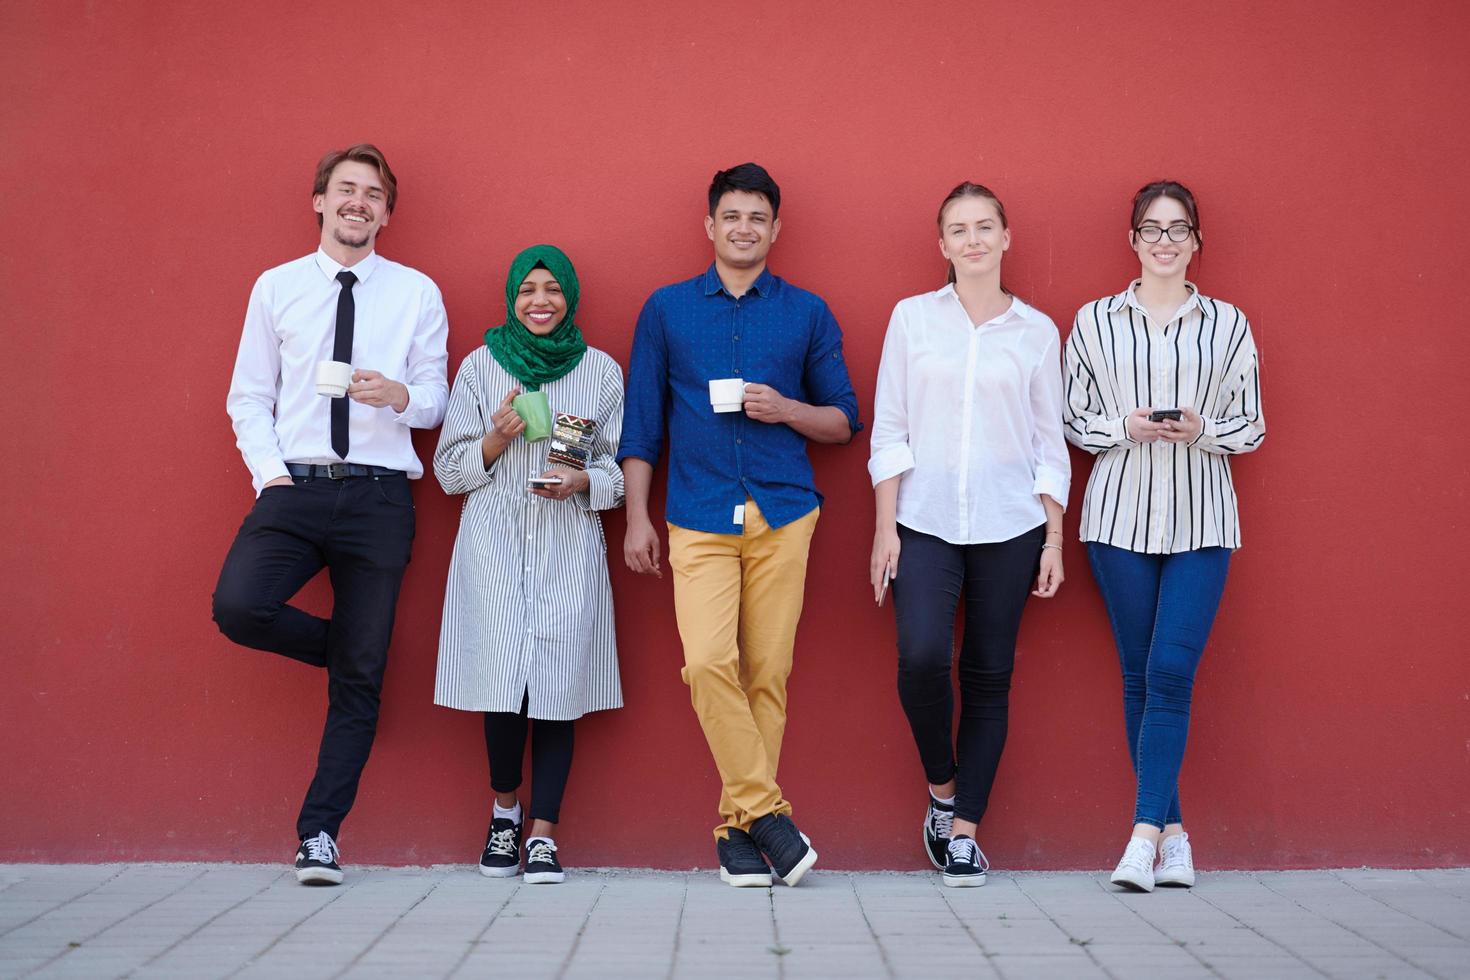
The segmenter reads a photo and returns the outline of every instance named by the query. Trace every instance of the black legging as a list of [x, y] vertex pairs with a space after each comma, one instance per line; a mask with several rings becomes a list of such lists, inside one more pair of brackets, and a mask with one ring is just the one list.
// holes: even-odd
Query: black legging
[[[530, 818], [556, 823], [572, 763], [574, 743], [574, 721], [535, 719], [532, 743], [532, 795], [529, 811]], [[491, 774], [491, 787], [498, 793], [514, 793], [522, 783], [522, 764], [530, 723], [527, 712], [528, 699], [524, 699], [520, 713], [486, 712], [484, 718], [485, 739]]]
[[[959, 545], [899, 525], [901, 548], [898, 574], [891, 586], [898, 634], [898, 689], [929, 783], [937, 785], [956, 779], [956, 818], [978, 823], [984, 814], [1007, 735], [1009, 691], [1021, 614], [1038, 569], [1044, 524], [1005, 542]], [[959, 661], [961, 708], [957, 747], [952, 737], [953, 697], [951, 675], [956, 609], [962, 591], [965, 599], [965, 625]]]

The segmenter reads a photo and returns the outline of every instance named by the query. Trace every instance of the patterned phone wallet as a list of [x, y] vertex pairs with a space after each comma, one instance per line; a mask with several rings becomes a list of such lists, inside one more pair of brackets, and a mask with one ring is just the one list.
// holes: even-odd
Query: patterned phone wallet
[[556, 413], [548, 456], [548, 464], [562, 465], [580, 470], [586, 470], [597, 425], [595, 420], [582, 418], [563, 413]]

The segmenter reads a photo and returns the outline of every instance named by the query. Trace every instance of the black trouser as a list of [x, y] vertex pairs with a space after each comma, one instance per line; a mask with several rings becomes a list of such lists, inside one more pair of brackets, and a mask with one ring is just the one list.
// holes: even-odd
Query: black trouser
[[[1044, 524], [1004, 542], [958, 546], [900, 525], [899, 571], [891, 586], [898, 634], [898, 689], [929, 783], [938, 785], [956, 779], [956, 818], [978, 822], [984, 814], [1006, 738], [1010, 684], [1021, 614], [1038, 569]], [[965, 599], [965, 622], [958, 667], [961, 706], [957, 748], [952, 737], [953, 699], [951, 676], [955, 615], [962, 591]]]
[[[572, 763], [574, 744], [574, 721], [535, 719], [532, 741], [532, 797], [529, 809], [530, 818], [556, 823]], [[520, 787], [522, 780], [522, 763], [529, 729], [533, 725], [528, 719], [528, 698], [523, 700], [520, 712], [485, 712], [484, 731], [491, 776], [491, 787], [498, 793], [513, 793]]]
[[[398, 594], [415, 532], [415, 514], [406, 475], [334, 479], [297, 477], [293, 485], [265, 488], [245, 519], [226, 558], [214, 595], [213, 615], [222, 632], [236, 643], [280, 654], [327, 671], [328, 709], [315, 774], [298, 818], [297, 834], [304, 838], [324, 830], [336, 837], [354, 799], [375, 735], [384, 672]], [[331, 620], [316, 617], [285, 603], [325, 565], [335, 593]]]

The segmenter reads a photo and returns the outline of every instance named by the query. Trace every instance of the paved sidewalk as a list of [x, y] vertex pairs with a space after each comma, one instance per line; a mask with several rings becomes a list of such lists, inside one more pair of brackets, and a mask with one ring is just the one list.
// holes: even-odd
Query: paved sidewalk
[[1025, 873], [993, 875], [985, 888], [946, 889], [936, 874], [812, 872], [799, 888], [732, 889], [710, 872], [576, 871], [559, 887], [483, 878], [473, 867], [349, 868], [347, 883], [337, 888], [305, 888], [282, 866], [173, 864], [0, 866], [0, 977], [652, 977], [884, 977], [1065, 978], [1470, 977], [1470, 870], [1206, 873], [1193, 891], [1160, 890], [1148, 895], [1115, 892], [1101, 873]]

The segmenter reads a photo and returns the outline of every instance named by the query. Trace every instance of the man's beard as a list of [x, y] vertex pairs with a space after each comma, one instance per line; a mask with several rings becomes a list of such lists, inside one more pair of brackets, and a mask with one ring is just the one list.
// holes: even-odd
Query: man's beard
[[368, 244], [369, 240], [368, 234], [364, 231], [358, 240], [353, 240], [344, 233], [345, 229], [339, 226], [334, 229], [334, 238], [340, 244], [352, 248], [361, 248]]

